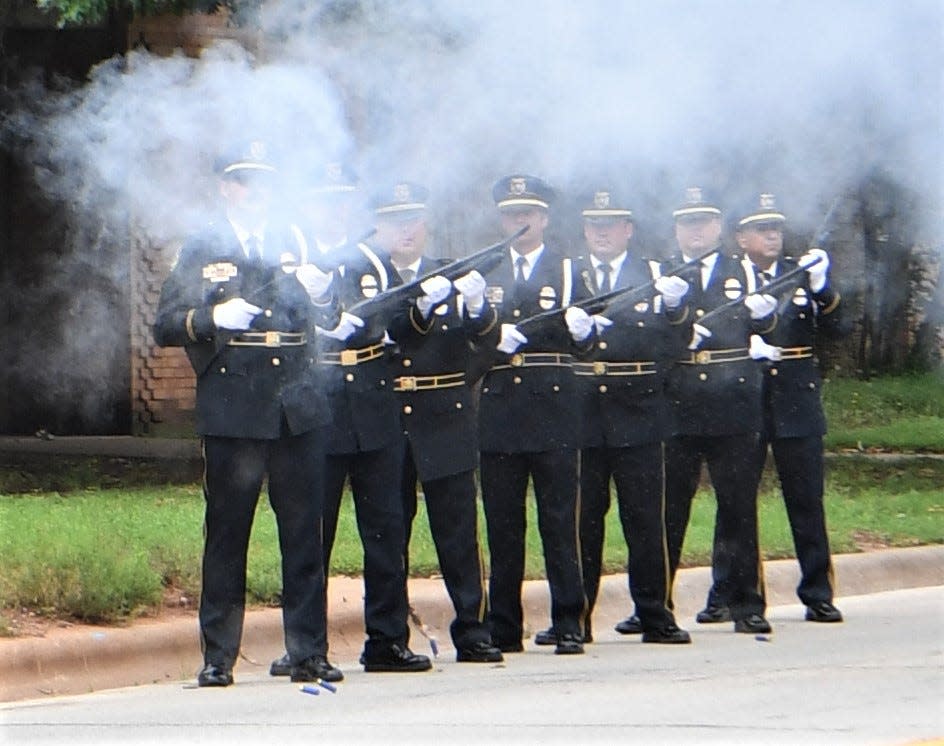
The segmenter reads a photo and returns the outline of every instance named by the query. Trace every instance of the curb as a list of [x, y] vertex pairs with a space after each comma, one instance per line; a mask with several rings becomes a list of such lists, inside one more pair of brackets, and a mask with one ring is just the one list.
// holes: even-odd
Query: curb
[[[144, 622], [127, 628], [79, 627], [51, 630], [45, 637], [0, 639], [0, 702], [82, 693], [108, 688], [193, 679], [201, 661], [196, 615], [181, 620]], [[909, 588], [944, 585], [944, 544], [833, 556], [838, 598]], [[331, 577], [328, 604], [330, 659], [345, 668], [355, 667], [364, 640], [361, 578]], [[280, 608], [248, 611], [245, 621], [242, 659], [237, 666], [236, 676], [267, 672], [270, 660], [284, 652]], [[441, 579], [410, 579], [409, 586], [411, 604], [432, 636], [441, 644], [443, 662], [452, 660], [449, 630], [453, 610]], [[594, 633], [598, 638], [617, 637], [611, 626], [632, 611], [625, 574], [603, 577], [593, 620]], [[693, 615], [702, 607], [710, 582], [710, 568], [692, 568], [679, 571], [673, 592], [680, 626], [691, 628]], [[768, 605], [773, 606], [800, 604], [794, 593], [800, 578], [795, 559], [764, 562]], [[546, 581], [526, 581], [522, 592], [527, 636], [548, 625], [549, 599]], [[412, 649], [422, 653], [429, 644], [413, 624]]]

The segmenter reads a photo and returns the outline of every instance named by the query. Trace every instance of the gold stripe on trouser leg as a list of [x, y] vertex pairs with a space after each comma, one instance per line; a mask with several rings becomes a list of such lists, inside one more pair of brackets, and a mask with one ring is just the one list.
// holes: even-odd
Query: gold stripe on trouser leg
[[[201, 439], [201, 455], [203, 462], [203, 469], [201, 479], [205, 502], [204, 519], [202, 527], [202, 532], [204, 544], [204, 555], [206, 551], [207, 534], [206, 513], [206, 509], [208, 490], [207, 473], [206, 440], [205, 437]], [[206, 650], [206, 641], [201, 624], [200, 629], [200, 637], [201, 653], [205, 658]]]
[[575, 525], [576, 556], [583, 600], [583, 611], [580, 616], [581, 624], [580, 636], [585, 636], [589, 619], [589, 607], [583, 582], [582, 553], [582, 543], [580, 537], [580, 521], [582, 498], [581, 481], [582, 449], [576, 448], [576, 455], [577, 460], [576, 469]]
[[482, 544], [479, 540], [478, 528], [480, 515], [480, 510], [485, 510], [481, 498], [481, 492], [477, 472], [473, 469], [474, 492], [476, 499], [476, 519], [473, 527], [475, 534], [476, 547], [479, 563], [479, 581], [481, 589], [481, 598], [477, 617], [479, 621], [484, 623], [487, 617], [488, 603], [488, 588], [485, 570], [485, 559]]
[[666, 473], [665, 444], [664, 441], [660, 444], [662, 482], [661, 486], [660, 511], [662, 538], [662, 552], [664, 579], [663, 601], [663, 606], [667, 611], [671, 611], [669, 608], [669, 600], [672, 596], [672, 581], [668, 549], [668, 544], [666, 524]]

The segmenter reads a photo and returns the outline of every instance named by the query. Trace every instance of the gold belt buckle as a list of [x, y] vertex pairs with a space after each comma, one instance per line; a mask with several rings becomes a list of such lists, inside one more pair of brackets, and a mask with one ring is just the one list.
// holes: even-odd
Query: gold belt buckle
[[357, 350], [346, 349], [341, 351], [339, 356], [341, 366], [351, 366], [357, 364], [358, 360]]
[[706, 350], [696, 352], [695, 358], [695, 362], [701, 364], [708, 364], [711, 360], [711, 352]]
[[524, 358], [523, 354], [519, 353], [515, 353], [510, 360], [510, 364], [515, 367], [521, 367], [524, 362]]
[[593, 373], [596, 375], [605, 375], [607, 368], [606, 363], [601, 361], [597, 361], [593, 363]]
[[400, 388], [403, 391], [417, 391], [417, 382], [416, 377], [410, 376], [405, 376], [399, 378]]
[[280, 343], [280, 333], [277, 331], [265, 331], [265, 346], [270, 347], [278, 347]]

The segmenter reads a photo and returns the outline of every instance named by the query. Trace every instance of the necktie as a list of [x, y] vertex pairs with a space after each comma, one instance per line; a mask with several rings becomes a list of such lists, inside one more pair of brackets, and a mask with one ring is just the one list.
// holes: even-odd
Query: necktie
[[701, 284], [702, 290], [706, 289], [709, 283], [711, 275], [712, 267], [706, 260], [702, 260], [701, 265]]
[[528, 265], [528, 261], [526, 257], [520, 255], [515, 262], [516, 271], [515, 276], [516, 283], [522, 283], [526, 282], [525, 271]]
[[415, 271], [409, 268], [403, 268], [399, 273], [401, 277], [405, 284], [407, 284], [411, 282], [415, 279], [416, 275]]
[[598, 265], [598, 269], [602, 274], [602, 281], [600, 284], [600, 293], [607, 293], [612, 290], [611, 277], [612, 271], [613, 269], [610, 263], [604, 262]]

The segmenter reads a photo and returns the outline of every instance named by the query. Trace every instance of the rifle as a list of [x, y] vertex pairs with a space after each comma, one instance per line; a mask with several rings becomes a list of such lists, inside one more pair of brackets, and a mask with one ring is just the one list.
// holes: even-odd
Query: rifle
[[307, 260], [323, 272], [329, 273], [338, 269], [355, 258], [359, 258], [362, 254], [356, 249], [359, 244], [369, 239], [377, 232], [377, 228], [371, 228], [355, 240], [347, 242], [329, 252], [323, 253], [317, 250], [313, 252], [315, 256], [309, 256]]
[[442, 276], [451, 281], [457, 279], [474, 270], [478, 270], [483, 275], [488, 273], [500, 263], [506, 250], [513, 242], [527, 231], [530, 226], [525, 226], [514, 234], [502, 241], [475, 252], [467, 257], [456, 260], [442, 267], [438, 267], [408, 283], [387, 289], [373, 297], [362, 300], [347, 309], [347, 312], [362, 318], [379, 314], [385, 316], [402, 308], [407, 304], [424, 294], [421, 284], [434, 276]]
[[[794, 280], [810, 268], [823, 261], [822, 257], [816, 257], [805, 265], [801, 265], [777, 277], [765, 286], [756, 290], [751, 295], [761, 294], [772, 295], [778, 295], [785, 290], [795, 287]], [[730, 309], [741, 305], [748, 294], [743, 294], [738, 297], [711, 310], [700, 318], [696, 319], [696, 323], [703, 325], [710, 319], [717, 316]]]
[[[576, 307], [580, 308], [590, 315], [600, 314], [612, 307], [619, 307], [648, 296], [653, 289], [657, 280], [655, 278], [639, 286], [618, 289], [576, 302], [569, 307]], [[533, 331], [549, 324], [554, 318], [562, 318], [566, 312], [567, 306], [542, 312], [518, 322], [515, 326], [519, 331], [527, 336], [529, 330]], [[691, 267], [696, 266], [704, 259], [720, 250], [715, 249], [706, 254], [683, 263], [662, 274], [662, 276], [676, 276]]]

